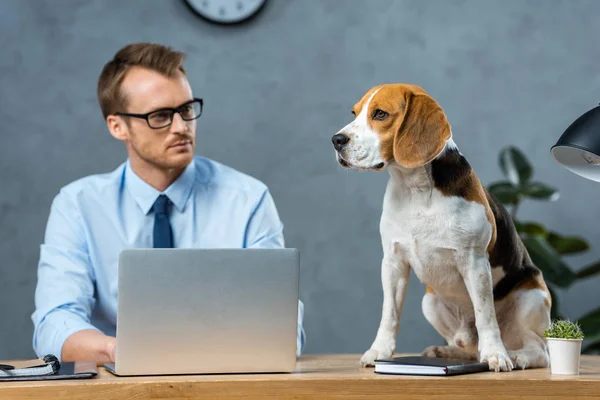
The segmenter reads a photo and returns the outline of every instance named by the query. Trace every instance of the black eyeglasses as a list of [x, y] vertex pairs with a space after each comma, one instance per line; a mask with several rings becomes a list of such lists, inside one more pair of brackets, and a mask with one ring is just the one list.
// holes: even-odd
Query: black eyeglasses
[[172, 123], [174, 114], [178, 113], [184, 121], [189, 121], [197, 119], [201, 116], [203, 107], [203, 100], [199, 98], [194, 98], [194, 99], [181, 105], [181, 106], [174, 108], [163, 108], [144, 114], [120, 113], [115, 113], [115, 115], [125, 116], [145, 119], [147, 122], [149, 127], [153, 129], [160, 129], [168, 126]]

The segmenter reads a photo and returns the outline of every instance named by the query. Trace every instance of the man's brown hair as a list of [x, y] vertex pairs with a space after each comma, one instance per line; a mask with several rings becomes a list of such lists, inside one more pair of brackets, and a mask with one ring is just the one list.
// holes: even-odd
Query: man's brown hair
[[105, 65], [98, 80], [97, 93], [102, 112], [105, 119], [110, 115], [125, 111], [126, 101], [125, 97], [121, 90], [121, 85], [124, 78], [129, 69], [136, 66], [143, 67], [160, 73], [167, 76], [173, 76], [179, 71], [185, 74], [185, 71], [182, 65], [185, 55], [183, 52], [176, 51], [164, 45], [149, 43], [135, 43], [126, 46], [121, 49], [115, 54], [114, 58]]

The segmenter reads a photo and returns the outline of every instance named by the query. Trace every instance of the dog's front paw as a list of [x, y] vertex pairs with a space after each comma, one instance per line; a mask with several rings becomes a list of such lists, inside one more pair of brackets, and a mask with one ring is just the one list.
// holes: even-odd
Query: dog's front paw
[[361, 358], [360, 362], [362, 367], [373, 367], [375, 364], [375, 360], [380, 359], [388, 358], [392, 356], [393, 352], [391, 349], [387, 350], [378, 350], [374, 348], [367, 350]]
[[488, 364], [490, 369], [497, 372], [502, 371], [510, 371], [513, 369], [513, 365], [509, 356], [505, 349], [496, 347], [492, 347], [490, 348], [482, 350], [480, 356], [480, 361]]

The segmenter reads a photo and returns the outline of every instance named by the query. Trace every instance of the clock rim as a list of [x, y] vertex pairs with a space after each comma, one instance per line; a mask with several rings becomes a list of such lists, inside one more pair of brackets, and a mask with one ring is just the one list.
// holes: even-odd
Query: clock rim
[[262, 11], [266, 4], [267, 4], [268, 0], [260, 0], [261, 2], [260, 6], [250, 14], [243, 18], [232, 21], [221, 21], [215, 20], [209, 17], [198, 10], [191, 4], [192, 0], [183, 0], [187, 7], [191, 10], [198, 16], [208, 22], [217, 25], [241, 25], [246, 23], [250, 21], [258, 14]]

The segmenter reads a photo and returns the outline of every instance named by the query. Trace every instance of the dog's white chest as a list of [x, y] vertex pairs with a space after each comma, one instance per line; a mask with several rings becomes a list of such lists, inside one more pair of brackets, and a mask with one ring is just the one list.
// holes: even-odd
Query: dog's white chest
[[486, 249], [491, 233], [491, 226], [486, 217], [484, 206], [478, 203], [469, 202], [459, 197], [447, 197], [435, 189], [419, 191], [398, 187], [392, 183], [388, 187], [384, 201], [384, 206], [380, 228], [384, 247], [397, 248], [403, 261], [408, 262], [418, 278], [440, 292], [447, 292], [453, 296], [457, 295], [462, 297], [466, 292], [461, 273], [469, 249], [476, 248]]

